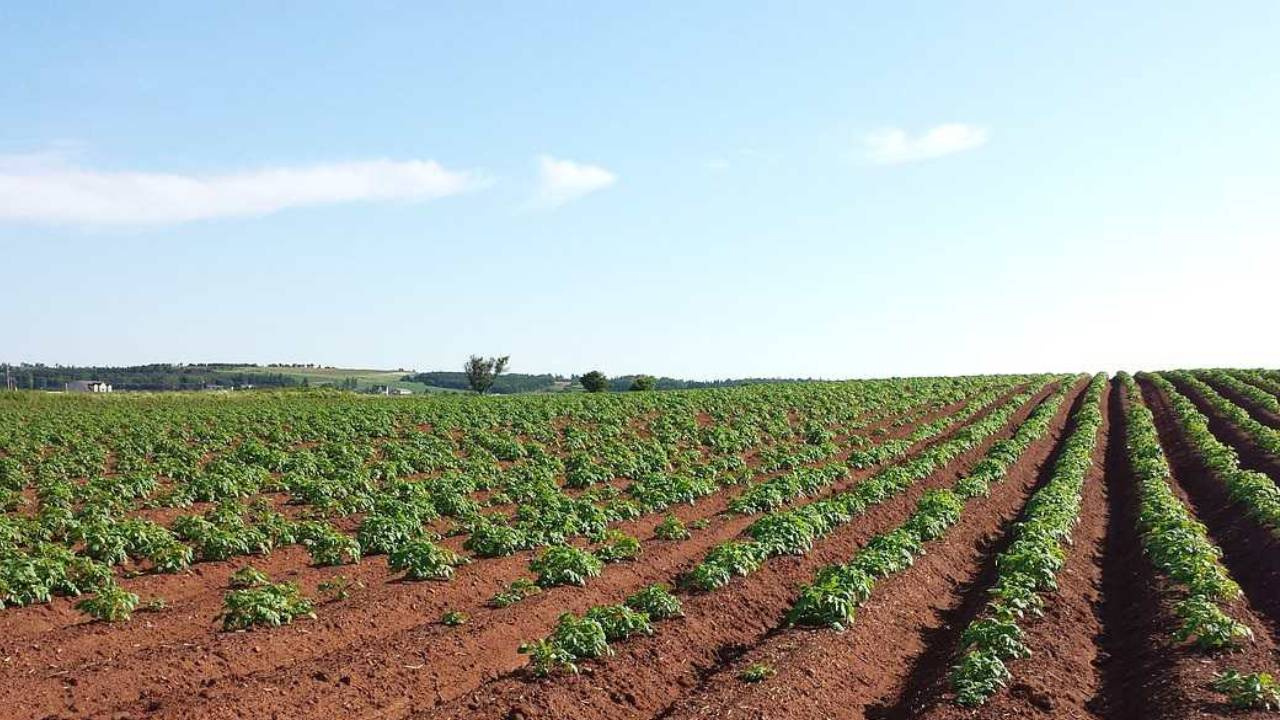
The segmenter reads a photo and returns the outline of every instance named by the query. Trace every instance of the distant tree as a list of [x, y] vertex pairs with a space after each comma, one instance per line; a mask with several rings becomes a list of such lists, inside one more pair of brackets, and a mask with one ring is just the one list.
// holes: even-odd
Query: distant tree
[[656, 380], [653, 376], [643, 375], [638, 375], [633, 379], [629, 389], [631, 391], [648, 391], [653, 390], [656, 386]]
[[496, 358], [488, 358], [472, 355], [464, 365], [464, 371], [469, 385], [472, 390], [480, 394], [487, 392], [492, 386], [497, 376], [506, 370], [509, 360], [509, 355]]
[[608, 385], [608, 378], [602, 373], [596, 370], [593, 370], [581, 376], [579, 381], [587, 392], [601, 392], [607, 389]]

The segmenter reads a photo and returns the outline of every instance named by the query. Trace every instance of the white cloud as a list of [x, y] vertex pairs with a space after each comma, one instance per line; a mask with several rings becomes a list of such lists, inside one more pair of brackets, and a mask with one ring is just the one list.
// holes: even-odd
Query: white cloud
[[258, 216], [289, 208], [359, 201], [392, 200], [407, 201], [433, 199], [460, 193], [485, 185], [485, 179], [475, 173], [449, 171], [433, 161], [402, 161], [380, 160], [269, 168], [229, 174], [205, 175], [91, 170], [70, 164], [52, 155], [35, 154], [0, 158], [0, 220], [92, 225], [144, 225], [177, 223], [214, 218]]
[[539, 185], [531, 205], [541, 208], [555, 208], [594, 192], [614, 185], [617, 180], [616, 175], [601, 167], [556, 158], [546, 155], [539, 157]]
[[876, 164], [899, 164], [935, 158], [979, 147], [987, 142], [988, 134], [984, 128], [958, 123], [949, 123], [936, 126], [918, 136], [912, 137], [904, 130], [897, 128], [887, 128], [870, 133], [863, 139], [867, 159]]

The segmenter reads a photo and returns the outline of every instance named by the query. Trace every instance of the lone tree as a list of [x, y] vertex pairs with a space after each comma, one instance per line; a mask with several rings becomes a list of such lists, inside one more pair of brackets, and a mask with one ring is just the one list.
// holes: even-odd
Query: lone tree
[[602, 392], [608, 388], [608, 378], [601, 372], [594, 370], [581, 376], [579, 381], [588, 393]]
[[656, 380], [653, 376], [645, 375], [639, 375], [633, 378], [629, 391], [652, 391], [656, 386]]
[[464, 371], [471, 389], [480, 394], [486, 393], [493, 385], [498, 375], [505, 371], [509, 361], [509, 356], [504, 356], [497, 358], [488, 358], [472, 355], [464, 366]]

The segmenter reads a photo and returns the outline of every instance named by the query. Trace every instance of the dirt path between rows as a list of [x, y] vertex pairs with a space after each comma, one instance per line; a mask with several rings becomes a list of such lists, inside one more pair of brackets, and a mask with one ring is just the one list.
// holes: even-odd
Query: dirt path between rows
[[[1236, 449], [1241, 467], [1261, 472], [1270, 476], [1274, 482], [1280, 483], [1280, 458], [1268, 454], [1260, 448], [1249, 434], [1228, 420], [1204, 400], [1199, 393], [1178, 379], [1168, 377], [1180, 393], [1189, 399], [1209, 421], [1210, 432], [1220, 441]], [[1143, 383], [1144, 395], [1150, 398], [1149, 384]], [[1166, 402], [1161, 396], [1161, 406], [1165, 406]]]
[[735, 658], [770, 638], [799, 589], [822, 565], [845, 560], [871, 537], [901, 523], [913, 510], [917, 499], [928, 489], [947, 486], [982, 456], [993, 442], [1007, 436], [1049, 392], [1046, 387], [1020, 409], [1006, 428], [903, 493], [849, 522], [822, 539], [805, 556], [774, 558], [758, 571], [717, 591], [686, 596], [684, 618], [663, 622], [655, 635], [618, 644], [617, 655], [603, 662], [587, 664], [582, 675], [533, 681], [520, 671], [498, 679], [454, 701], [414, 714], [414, 718], [491, 718], [495, 717], [548, 718], [650, 718], [664, 713], [700, 687], [703, 681], [730, 666]]
[[[731, 711], [747, 718], [770, 718], [778, 707], [788, 707], [788, 718], [827, 718], [850, 712], [870, 718], [917, 717], [919, 695], [930, 694], [951, 660], [951, 629], [964, 627], [985, 600], [985, 589], [994, 577], [994, 557], [1007, 546], [1009, 528], [1033, 490], [1048, 478], [1047, 470], [1070, 410], [1085, 385], [1079, 383], [1064, 401], [1045, 436], [1032, 443], [988, 497], [972, 500], [959, 521], [940, 540], [927, 544], [924, 553], [912, 567], [879, 583], [871, 599], [860, 608], [852, 627], [844, 631], [788, 629], [777, 631], [766, 641], [711, 678], [695, 694], [682, 700], [668, 716], [674, 720], [724, 717]], [[763, 662], [775, 668], [778, 674], [759, 684], [744, 684], [735, 675], [753, 662]]]
[[[1108, 616], [1106, 645], [1116, 653], [1105, 666], [1108, 718], [1123, 720], [1149, 718], [1187, 720], [1208, 715], [1228, 715], [1241, 718], [1275, 717], [1272, 713], [1235, 711], [1226, 704], [1224, 697], [1209, 686], [1217, 673], [1231, 668], [1245, 672], [1274, 670], [1278, 659], [1274, 624], [1254, 601], [1258, 588], [1225, 608], [1229, 615], [1251, 627], [1258, 637], [1231, 654], [1208, 654], [1173, 639], [1179, 625], [1173, 608], [1185, 596], [1154, 570], [1141, 551], [1138, 537], [1134, 537], [1127, 562], [1130, 576], [1126, 596], [1135, 599], [1129, 608], [1114, 607]], [[1173, 490], [1195, 516], [1209, 528], [1211, 540], [1221, 545], [1227, 539], [1235, 551], [1225, 549], [1224, 563], [1241, 586], [1258, 582], [1257, 570], [1266, 567], [1268, 559], [1255, 556], [1245, 561], [1239, 553], [1249, 554], [1246, 537], [1251, 534], [1247, 519], [1221, 504], [1225, 497], [1218, 485], [1195, 462], [1164, 397], [1154, 386], [1143, 383], [1142, 398], [1154, 415], [1160, 439], [1173, 474]], [[1122, 512], [1136, 519], [1138, 497], [1134, 492], [1131, 506]], [[1251, 580], [1242, 579], [1240, 570], [1246, 570]], [[1269, 551], [1259, 547], [1260, 555]]]
[[[217, 632], [212, 623], [226, 575], [240, 563], [207, 563], [197, 567], [219, 566], [217, 574], [202, 580], [211, 586], [204, 603], [182, 609], [163, 628], [135, 622], [121, 627], [91, 625], [75, 629], [73, 640], [94, 654], [70, 662], [56, 641], [35, 642], [23, 659], [25, 670], [10, 666], [0, 702], [17, 702], [33, 719], [47, 713], [199, 716], [242, 715], [246, 697], [291, 716], [310, 717], [328, 707], [342, 707], [348, 695], [375, 706], [416, 695], [438, 698], [507, 670], [522, 660], [513, 649], [543, 624], [550, 625], [562, 609], [622, 587], [633, 588], [668, 577], [672, 568], [700, 557], [708, 547], [740, 531], [751, 518], [718, 517], [738, 488], [675, 510], [686, 521], [713, 517], [713, 524], [684, 543], [652, 543], [652, 529], [662, 518], [656, 515], [622, 524], [621, 529], [648, 540], [642, 561], [611, 566], [589, 589], [562, 588], [549, 591], [505, 611], [489, 610], [482, 603], [510, 580], [526, 574], [530, 553], [481, 561], [461, 569], [450, 583], [389, 583], [384, 559], [370, 558], [353, 567], [297, 569], [305, 560], [280, 550], [282, 571], [294, 560], [294, 578], [306, 574], [303, 583], [338, 574], [368, 579], [370, 586], [348, 600], [320, 608], [320, 620], [268, 631], [229, 634]], [[437, 623], [444, 609], [465, 608], [474, 615], [471, 624], [452, 630]], [[886, 437], [906, 436], [914, 426], [895, 427]], [[923, 418], [925, 422], [958, 409], [958, 403]], [[65, 684], [57, 673], [75, 678], [75, 685]]]
[[[947, 676], [961, 653], [960, 635], [985, 608], [996, 573], [992, 554], [984, 565], [981, 582], [977, 583], [957, 617], [948, 617], [936, 645], [931, 647], [916, 671], [925, 681], [902, 696], [885, 713], [868, 713], [868, 718], [949, 720], [963, 718], [1097, 718], [1089, 708], [1098, 693], [1101, 680], [1095, 668], [1098, 653], [1096, 638], [1102, 627], [1097, 612], [1101, 584], [1103, 543], [1107, 522], [1106, 490], [1104, 485], [1109, 397], [1105, 393], [1102, 399], [1103, 422], [1097, 436], [1090, 469], [1082, 490], [1080, 519], [1067, 550], [1067, 560], [1058, 576], [1058, 590], [1045, 595], [1044, 616], [1025, 619], [1020, 625], [1032, 657], [1008, 662], [1013, 677], [1008, 687], [994, 694], [985, 705], [973, 710], [955, 707]], [[1085, 398], [1082, 393], [1072, 409], [1071, 419], [1057, 436], [1055, 448], [1041, 466], [1036, 490], [1050, 479], [1066, 438], [1075, 431], [1078, 414]], [[1011, 531], [1001, 541], [999, 551], [1003, 551], [1013, 539]]]
[[1224, 486], [1194, 454], [1167, 400], [1158, 388], [1149, 383], [1143, 383], [1142, 388], [1145, 401], [1155, 415], [1158, 432], [1175, 479], [1178, 492], [1200, 521], [1207, 526], [1211, 539], [1224, 551], [1223, 562], [1244, 591], [1250, 606], [1266, 620], [1263, 627], [1273, 641], [1280, 640], [1280, 557], [1280, 540], [1256, 523], [1231, 501]]

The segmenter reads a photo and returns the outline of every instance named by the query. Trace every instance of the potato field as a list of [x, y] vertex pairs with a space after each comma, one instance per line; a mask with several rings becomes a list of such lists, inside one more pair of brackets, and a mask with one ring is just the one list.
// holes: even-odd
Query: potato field
[[1276, 717], [1280, 699], [1280, 370], [1194, 370], [1108, 375], [983, 376], [769, 384], [712, 390], [511, 396], [368, 397], [334, 391], [80, 395], [5, 393], [0, 398], [0, 712], [4, 718], [690, 719], [697, 718], [1112, 718]]

